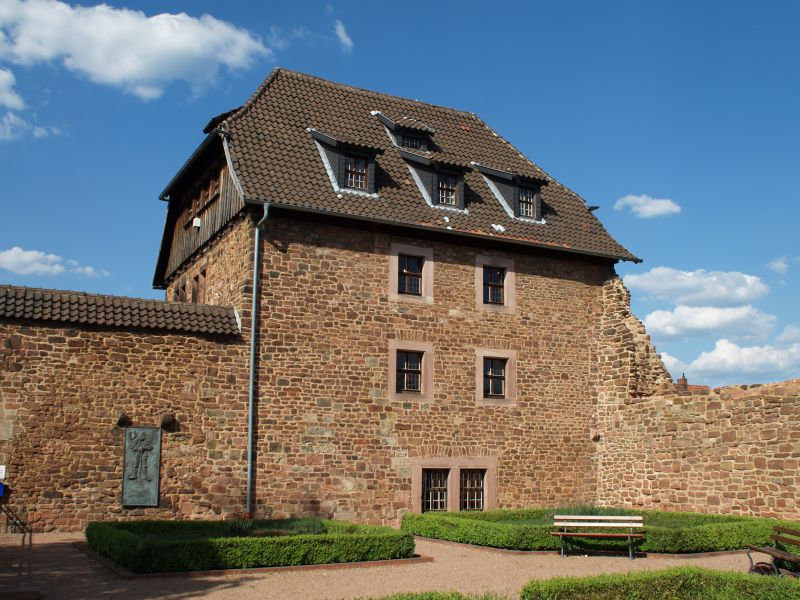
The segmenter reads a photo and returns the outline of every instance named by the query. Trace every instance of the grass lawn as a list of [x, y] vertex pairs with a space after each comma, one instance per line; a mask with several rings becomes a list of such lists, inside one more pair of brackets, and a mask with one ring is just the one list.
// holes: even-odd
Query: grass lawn
[[87, 540], [94, 550], [136, 573], [168, 572], [353, 562], [410, 558], [415, 554], [412, 534], [384, 527], [360, 525], [340, 521], [306, 518], [300, 519], [244, 521], [143, 521], [90, 523], [86, 531]]

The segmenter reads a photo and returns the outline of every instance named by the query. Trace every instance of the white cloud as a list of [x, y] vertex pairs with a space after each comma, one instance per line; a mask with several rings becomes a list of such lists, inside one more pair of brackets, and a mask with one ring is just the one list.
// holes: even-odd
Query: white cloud
[[337, 19], [334, 23], [334, 29], [344, 53], [349, 53], [353, 50], [354, 44], [347, 32], [345, 26], [341, 20]]
[[60, 256], [53, 254], [49, 254], [36, 250], [24, 250], [19, 247], [13, 247], [4, 251], [0, 251], [0, 268], [7, 270], [19, 275], [51, 276], [65, 274], [74, 274], [89, 277], [109, 276], [108, 271], [95, 269], [94, 267], [82, 265], [71, 259], [65, 260]]
[[280, 50], [284, 50], [295, 40], [306, 38], [310, 35], [310, 31], [304, 27], [296, 27], [289, 31], [284, 31], [282, 28], [271, 26], [268, 40], [270, 47]]
[[[14, 74], [9, 69], [0, 68], [0, 106], [15, 110], [20, 110], [24, 108], [25, 104], [21, 96], [13, 89], [15, 85], [16, 81]], [[2, 38], [0, 38], [0, 43], [2, 43]]]
[[661, 352], [660, 355], [664, 365], [669, 372], [673, 379], [676, 379], [687, 370], [687, 365], [677, 358], [665, 352]]
[[785, 274], [789, 268], [788, 259], [785, 255], [774, 259], [767, 263], [768, 268], [776, 273], [781, 274]]
[[783, 344], [789, 344], [796, 343], [800, 342], [800, 326], [794, 325], [787, 325], [781, 333], [776, 339], [777, 342]]
[[272, 53], [255, 34], [207, 15], [196, 18], [184, 14], [160, 14], [149, 17], [140, 11], [116, 8], [103, 4], [88, 7], [74, 6], [55, 0], [4, 0], [0, 5], [0, 59], [24, 65], [59, 61], [69, 70], [83, 75], [95, 83], [118, 87], [143, 99], [158, 98], [170, 82], [180, 80], [189, 83], [196, 92], [214, 81], [221, 66], [231, 69], [248, 68], [257, 57], [271, 57]]
[[701, 269], [693, 271], [685, 271], [664, 267], [656, 267], [642, 274], [631, 274], [624, 276], [624, 282], [630, 290], [643, 292], [646, 296], [679, 304], [698, 306], [719, 305], [727, 306], [745, 304], [756, 300], [769, 293], [769, 287], [757, 276], [736, 272], [708, 271]]
[[723, 308], [710, 306], [698, 307], [679, 305], [673, 311], [657, 310], [645, 316], [644, 323], [650, 335], [666, 338], [687, 337], [714, 334], [737, 338], [764, 338], [772, 329], [777, 317], [764, 313], [749, 305]]
[[789, 378], [795, 375], [800, 368], [800, 344], [794, 344], [787, 348], [779, 348], [767, 345], [763, 346], [741, 347], [725, 338], [716, 342], [715, 348], [711, 351], [701, 353], [699, 357], [689, 365], [688, 370], [694, 375], [719, 378], [719, 377], [763, 375]]
[[629, 207], [631, 211], [637, 218], [652, 218], [680, 213], [682, 209], [680, 205], [670, 199], [657, 199], [645, 194], [646, 195], [627, 195], [617, 200], [614, 205], [614, 210], [622, 210]]
[[19, 139], [29, 134], [36, 138], [60, 135], [62, 131], [57, 127], [45, 127], [34, 125], [29, 122], [12, 111], [7, 111], [0, 120], [0, 141], [7, 141]]

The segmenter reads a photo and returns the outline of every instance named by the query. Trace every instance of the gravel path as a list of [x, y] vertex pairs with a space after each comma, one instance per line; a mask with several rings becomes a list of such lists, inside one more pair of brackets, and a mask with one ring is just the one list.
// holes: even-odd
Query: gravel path
[[319, 570], [185, 578], [166, 577], [131, 580], [122, 579], [75, 548], [71, 542], [84, 540], [80, 534], [34, 534], [33, 548], [21, 551], [19, 535], [0, 534], [0, 598], [8, 591], [40, 591], [48, 599], [108, 598], [137, 600], [186, 598], [283, 600], [348, 599], [386, 595], [391, 593], [430, 590], [475, 593], [490, 591], [508, 594], [510, 598], [518, 598], [519, 590], [529, 579], [658, 569], [681, 565], [690, 565], [745, 572], [749, 564], [744, 554], [683, 559], [673, 558], [651, 558], [632, 561], [622, 557], [594, 556], [590, 557], [574, 556], [564, 559], [553, 555], [527, 555], [506, 553], [426, 540], [417, 540], [417, 553], [434, 558], [434, 562], [404, 565], [334, 570]]

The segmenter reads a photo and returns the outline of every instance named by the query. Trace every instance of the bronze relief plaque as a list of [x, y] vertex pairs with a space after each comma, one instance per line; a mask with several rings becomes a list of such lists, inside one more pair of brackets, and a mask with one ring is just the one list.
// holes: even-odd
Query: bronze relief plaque
[[127, 427], [125, 431], [124, 456], [124, 466], [122, 492], [122, 504], [126, 507], [159, 507], [159, 497], [160, 460], [161, 440], [161, 429], [153, 427]]

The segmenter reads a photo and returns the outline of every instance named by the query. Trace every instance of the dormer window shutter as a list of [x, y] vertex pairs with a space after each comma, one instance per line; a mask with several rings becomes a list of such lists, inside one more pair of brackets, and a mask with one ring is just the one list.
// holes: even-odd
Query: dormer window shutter
[[346, 171], [346, 159], [344, 154], [340, 152], [336, 152], [337, 170], [337, 180], [340, 188], [346, 187], [346, 182], [347, 178]]
[[465, 183], [463, 175], [459, 175], [457, 178], [457, 207], [461, 209], [465, 208]]
[[521, 190], [520, 186], [514, 186], [514, 199], [513, 208], [515, 216], [520, 216], [520, 190]]

